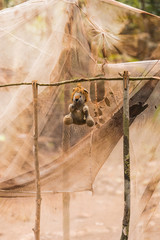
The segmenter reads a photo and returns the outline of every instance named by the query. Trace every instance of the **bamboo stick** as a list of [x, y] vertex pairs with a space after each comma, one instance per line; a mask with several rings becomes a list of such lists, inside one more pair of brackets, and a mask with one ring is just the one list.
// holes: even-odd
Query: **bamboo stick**
[[123, 80], [124, 93], [123, 98], [123, 135], [124, 133], [123, 140], [123, 153], [124, 173], [124, 212], [122, 229], [121, 240], [128, 240], [129, 233], [130, 213], [130, 163], [129, 144], [129, 78], [128, 71], [124, 71]]
[[[89, 78], [73, 79], [67, 80], [59, 82], [51, 83], [37, 83], [38, 86], [60, 86], [62, 85], [75, 83], [84, 82], [101, 81], [122, 81], [123, 79], [123, 77], [119, 77], [115, 78], [115, 77], [110, 78], [102, 77], [91, 77], [93, 78]], [[154, 77], [130, 77], [130, 81], [138, 81], [143, 80], [147, 81], [156, 80], [160, 80], [160, 77], [156, 76]], [[5, 84], [0, 85], [0, 88], [5, 87], [18, 86], [25, 85], [32, 85], [32, 82], [23, 82], [19, 83], [15, 83]]]
[[40, 240], [40, 220], [41, 202], [41, 195], [40, 176], [39, 164], [38, 153], [38, 86], [36, 81], [34, 81], [32, 82], [33, 96], [33, 138], [34, 140], [33, 151], [35, 162], [35, 174], [36, 180], [35, 178], [36, 190], [36, 213], [35, 222], [35, 226], [33, 230], [35, 235], [35, 240]]

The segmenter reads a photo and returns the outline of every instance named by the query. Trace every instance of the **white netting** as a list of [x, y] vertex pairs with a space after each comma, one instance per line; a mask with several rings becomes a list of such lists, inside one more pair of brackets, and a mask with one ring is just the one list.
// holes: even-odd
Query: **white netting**
[[[160, 43], [160, 18], [144, 12], [110, 0], [100, 1], [95, 0], [89, 1], [30, 1], [0, 12], [0, 85], [19, 83], [31, 83], [34, 79], [41, 83], [53, 83], [71, 79], [95, 77], [99, 76], [117, 78], [124, 70], [129, 71], [131, 77], [160, 77], [160, 61], [156, 60], [157, 48]], [[55, 198], [56, 205], [59, 200], [60, 196], [52, 193], [67, 192], [74, 192], [92, 190], [94, 181], [98, 184], [104, 179], [107, 187], [110, 182], [114, 193], [114, 187], [118, 188], [118, 182], [113, 184], [111, 180], [114, 174], [118, 176], [121, 191], [110, 201], [117, 203], [122, 195], [122, 168], [121, 138], [123, 134], [122, 127], [122, 110], [123, 92], [122, 81], [102, 81], [86, 82], [82, 84], [89, 92], [89, 100], [87, 104], [96, 124], [92, 128], [77, 125], [63, 126], [63, 116], [68, 113], [68, 106], [71, 102], [71, 94], [75, 83], [59, 86], [38, 86], [39, 155], [42, 191], [44, 199], [48, 193], [48, 201]], [[157, 79], [152, 81], [130, 81], [130, 106], [136, 105], [136, 112], [131, 112], [131, 147], [133, 195], [133, 212], [138, 200], [141, 205], [133, 215], [131, 229], [131, 239], [142, 240], [142, 236], [147, 230], [147, 224], [152, 215], [150, 211], [144, 221], [144, 215], [150, 207], [148, 200], [154, 200], [149, 203], [156, 206], [159, 201], [155, 190], [159, 182], [159, 175], [156, 171], [159, 162], [158, 158], [159, 142], [159, 84]], [[32, 84], [8, 87], [0, 87], [0, 145], [0, 196], [4, 198], [35, 196], [35, 181], [34, 160], [32, 151], [33, 145], [33, 107]], [[109, 176], [102, 175], [102, 180], [94, 180], [104, 163]], [[9, 199], [9, 205], [14, 207], [21, 199]], [[33, 201], [25, 198], [24, 206]], [[106, 198], [110, 194], [106, 187], [103, 192], [107, 191]], [[48, 216], [48, 223], [52, 218], [52, 214]], [[120, 233], [118, 228], [114, 235]], [[151, 178], [156, 174], [156, 180]], [[118, 219], [115, 225], [119, 226]], [[152, 144], [147, 143], [152, 139]], [[2, 206], [7, 206], [5, 201]], [[112, 169], [112, 176], [109, 169]], [[105, 163], [108, 158], [109, 163]], [[116, 167], [117, 163], [120, 171]]]

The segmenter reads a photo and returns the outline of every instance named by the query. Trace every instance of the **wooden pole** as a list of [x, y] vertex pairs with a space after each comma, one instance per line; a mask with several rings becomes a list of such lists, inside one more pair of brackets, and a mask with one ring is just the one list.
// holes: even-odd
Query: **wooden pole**
[[[51, 83], [37, 83], [38, 86], [46, 87], [47, 86], [59, 86], [68, 84], [77, 83], [85, 82], [102, 81], [121, 81], [124, 79], [121, 77], [114, 78], [98, 77], [94, 77], [92, 78], [88, 78], [72, 79], [59, 82]], [[158, 81], [156, 80], [160, 81], [160, 77], [156, 76], [152, 76], [154, 77], [130, 77], [130, 81], [138, 81], [142, 80], [147, 81], [151, 81], [153, 80]], [[22, 82], [20, 83], [16, 83], [4, 84], [0, 85], [0, 88], [5, 87], [19, 86], [26, 85], [32, 85], [32, 83], [30, 82]]]
[[[63, 199], [63, 240], [69, 240], [70, 238], [70, 193], [66, 192], [64, 192], [62, 197]], [[70, 126], [63, 124], [63, 152], [66, 153], [70, 146]], [[64, 105], [65, 111], [65, 113], [68, 112], [68, 106], [67, 102], [70, 97], [70, 87], [66, 85], [64, 88], [65, 92], [64, 93], [64, 101], [65, 107]], [[68, 181], [68, 176], [65, 168], [64, 167], [63, 181], [64, 189], [66, 188]]]
[[123, 89], [124, 93], [123, 98], [123, 135], [124, 133], [123, 140], [123, 153], [124, 173], [124, 212], [122, 229], [121, 240], [128, 240], [129, 233], [130, 213], [130, 163], [129, 144], [129, 78], [128, 71], [124, 71], [123, 78]]
[[70, 193], [65, 193], [64, 191], [63, 196], [63, 240], [69, 240], [70, 238]]
[[34, 81], [32, 82], [33, 96], [33, 136], [34, 142], [33, 149], [35, 168], [35, 174], [36, 180], [35, 178], [36, 190], [36, 213], [35, 222], [35, 226], [33, 230], [35, 235], [35, 240], [40, 240], [40, 220], [41, 202], [41, 195], [40, 176], [39, 164], [38, 153], [38, 86], [36, 81]]

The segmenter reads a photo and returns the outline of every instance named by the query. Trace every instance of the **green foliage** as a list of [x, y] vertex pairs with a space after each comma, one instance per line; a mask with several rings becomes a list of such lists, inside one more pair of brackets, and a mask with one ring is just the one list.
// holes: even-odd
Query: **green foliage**
[[146, 0], [145, 9], [145, 10], [149, 12], [160, 16], [160, 1], [158, 0], [148, 0], [147, 2]]
[[[160, 15], [160, 0], [115, 0], [120, 2], [134, 7], [142, 9], [153, 14]], [[10, 7], [14, 6], [26, 1], [27, 0], [1, 0], [3, 4], [3, 8]], [[80, 8], [81, 8], [85, 6], [87, 1], [85, 0], [78, 0], [78, 4]]]
[[3, 2], [4, 8], [11, 7], [15, 6], [21, 3], [25, 2], [25, 0], [3, 0]]
[[132, 57], [128, 55], [122, 54], [124, 55], [121, 55], [117, 53], [113, 53], [108, 56], [108, 61], [111, 62], [135, 62], [139, 60], [138, 58]]
[[138, 8], [140, 8], [140, 4], [139, 0], [116, 0], [118, 1], [131, 6]]
[[115, 0], [121, 2], [128, 5], [138, 8], [139, 8], [146, 11], [156, 15], [160, 15], [160, 1], [158, 0]]

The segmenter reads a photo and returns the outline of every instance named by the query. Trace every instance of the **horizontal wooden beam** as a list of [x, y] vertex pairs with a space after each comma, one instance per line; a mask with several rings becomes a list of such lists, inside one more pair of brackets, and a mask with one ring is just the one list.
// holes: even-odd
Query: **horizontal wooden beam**
[[[75, 79], [67, 80], [59, 82], [51, 83], [37, 83], [38, 86], [58, 86], [68, 84], [83, 82], [101, 81], [123, 81], [123, 77], [119, 77], [115, 78], [114, 77], [110, 78], [102, 77], [93, 77], [91, 78], [85, 78]], [[147, 81], [156, 80], [160, 80], [160, 77], [156, 76], [154, 77], [130, 77], [130, 81], [139, 81], [143, 80]], [[18, 86], [25, 85], [32, 85], [32, 82], [23, 82], [19, 83], [12, 83], [8, 84], [0, 85], [0, 88], [5, 87]]]

